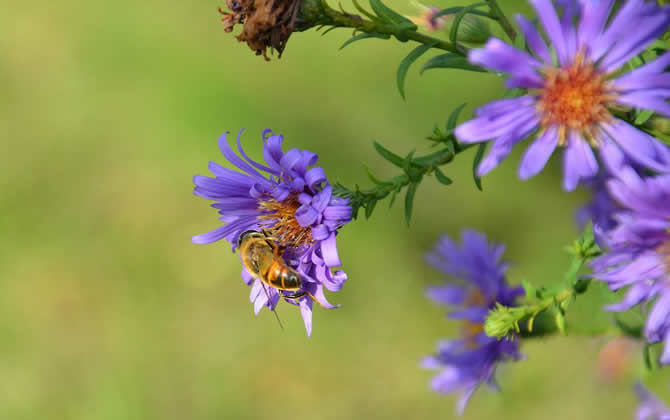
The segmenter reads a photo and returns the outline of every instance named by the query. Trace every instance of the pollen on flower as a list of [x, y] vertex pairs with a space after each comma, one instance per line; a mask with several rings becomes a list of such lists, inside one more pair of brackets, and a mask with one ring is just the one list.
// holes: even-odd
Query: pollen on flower
[[259, 201], [259, 207], [263, 214], [257, 217], [262, 220], [274, 221], [275, 223], [266, 229], [282, 243], [293, 248], [298, 248], [304, 245], [311, 245], [315, 242], [312, 236], [311, 227], [304, 227], [299, 224], [295, 216], [296, 212], [301, 205], [294, 193], [281, 202], [274, 199], [263, 200]]
[[607, 121], [610, 117], [605, 105], [615, 99], [615, 94], [609, 87], [604, 74], [597, 72], [592, 63], [584, 60], [584, 53], [579, 53], [571, 65], [560, 68], [549, 68], [544, 73], [544, 87], [540, 89], [540, 96], [538, 102], [537, 109], [541, 116], [541, 123], [544, 128], [554, 125], [559, 127], [560, 144], [565, 146], [566, 134], [568, 130], [576, 130], [582, 133], [596, 146], [597, 142], [596, 136], [598, 124]]

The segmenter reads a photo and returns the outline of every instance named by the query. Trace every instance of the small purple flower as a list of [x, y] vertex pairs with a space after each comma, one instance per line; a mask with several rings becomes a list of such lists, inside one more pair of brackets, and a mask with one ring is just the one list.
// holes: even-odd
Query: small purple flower
[[500, 340], [487, 336], [484, 332], [484, 321], [490, 309], [498, 302], [506, 306], [514, 306], [516, 298], [524, 294], [522, 287], [510, 287], [507, 283], [505, 276], [507, 264], [501, 261], [505, 246], [487, 242], [485, 235], [472, 231], [463, 231], [462, 236], [462, 247], [446, 236], [439, 241], [435, 249], [427, 255], [427, 262], [449, 275], [462, 279], [462, 285], [447, 284], [428, 288], [427, 296], [439, 304], [458, 307], [453, 311], [448, 313], [448, 317], [462, 322], [462, 335], [459, 339], [442, 341], [438, 346], [437, 354], [424, 358], [423, 367], [442, 370], [432, 381], [431, 386], [435, 392], [446, 393], [459, 392], [461, 395], [457, 406], [458, 414], [462, 413], [469, 399], [480, 384], [485, 383], [494, 389], [498, 388], [495, 378], [495, 370], [498, 363], [511, 359], [516, 361], [520, 358], [518, 338]]
[[647, 317], [645, 328], [645, 336], [648, 342], [653, 343], [664, 340], [664, 351], [660, 359], [661, 363], [670, 364], [670, 175], [643, 178], [633, 169], [629, 167], [620, 170], [617, 177], [607, 183], [611, 195], [623, 208], [613, 216], [617, 226], [601, 235], [601, 241], [606, 252], [591, 263], [595, 277], [607, 283], [611, 291], [629, 287], [627, 294], [620, 303], [607, 306], [607, 310], [619, 312], [626, 311], [639, 304], [648, 302], [653, 306]]
[[[219, 148], [226, 159], [242, 172], [231, 170], [211, 161], [208, 166], [214, 177], [195, 175], [194, 180], [194, 194], [215, 202], [212, 206], [217, 210], [224, 225], [204, 234], [192, 237], [192, 242], [199, 244], [207, 244], [223, 239], [229, 241], [235, 250], [238, 237], [244, 231], [266, 229], [283, 244], [289, 246], [282, 257], [301, 275], [303, 291], [312, 295], [322, 307], [335, 308], [326, 300], [323, 288], [333, 291], [339, 291], [348, 277], [344, 271], [332, 269], [341, 265], [336, 246], [336, 237], [338, 229], [350, 221], [352, 211], [347, 200], [335, 196], [322, 168], [313, 166], [318, 161], [318, 155], [306, 150], [292, 149], [284, 153], [282, 149], [283, 136], [271, 134], [269, 129], [263, 132], [263, 155], [266, 165], [251, 160], [242, 149], [240, 142], [241, 130], [237, 138], [237, 148], [244, 160], [231, 149], [225, 133], [219, 137]], [[256, 315], [265, 305], [273, 311], [283, 294], [273, 287], [264, 287], [260, 280], [254, 279], [243, 267], [242, 277], [246, 284], [252, 286], [250, 296]], [[312, 300], [306, 295], [297, 301], [309, 336], [312, 329]], [[286, 299], [290, 304], [295, 301]]]
[[493, 140], [490, 152], [477, 169], [480, 175], [486, 174], [498, 165], [521, 140], [536, 134], [537, 139], [529, 146], [520, 164], [519, 175], [522, 179], [530, 178], [541, 171], [557, 147], [565, 147], [563, 188], [574, 190], [581, 180], [597, 175], [599, 165], [591, 147], [596, 148], [605, 164], [622, 151], [633, 163], [660, 173], [670, 173], [670, 150], [652, 137], [613, 115], [609, 110], [613, 106], [633, 107], [651, 110], [661, 115], [670, 116], [670, 77], [664, 71], [670, 63], [670, 52], [632, 71], [620, 74], [625, 64], [666, 31], [670, 23], [670, 8], [639, 0], [626, 0], [612, 17], [614, 0], [576, 0], [578, 7], [573, 17], [565, 13], [559, 17], [551, 0], [531, 0], [553, 52], [533, 24], [521, 15], [517, 19], [532, 55], [494, 38], [481, 49], [472, 50], [468, 56], [471, 63], [511, 75], [506, 82], [507, 87], [528, 89], [528, 93], [520, 97], [498, 100], [476, 110], [474, 119], [458, 126], [454, 134], [466, 144]]
[[639, 383], [635, 383], [635, 392], [640, 402], [640, 403], [636, 411], [635, 420], [670, 420], [670, 409], [661, 401], [642, 385]]

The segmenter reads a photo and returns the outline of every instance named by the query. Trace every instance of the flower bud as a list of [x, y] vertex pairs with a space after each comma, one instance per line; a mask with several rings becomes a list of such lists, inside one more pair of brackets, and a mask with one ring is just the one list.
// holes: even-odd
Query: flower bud
[[485, 44], [492, 35], [488, 24], [482, 19], [474, 15], [466, 15], [460, 22], [457, 34], [457, 38], [459, 41], [473, 44]]

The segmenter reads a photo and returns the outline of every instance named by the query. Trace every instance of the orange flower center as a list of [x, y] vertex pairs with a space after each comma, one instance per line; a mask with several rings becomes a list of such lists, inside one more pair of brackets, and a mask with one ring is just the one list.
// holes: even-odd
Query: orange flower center
[[[461, 334], [465, 341], [467, 348], [478, 348], [477, 336], [484, 331], [484, 324], [468, 320], [464, 320], [461, 329]], [[486, 304], [486, 300], [483, 294], [478, 289], [474, 289], [465, 301], [465, 307], [479, 306], [483, 306]]]
[[275, 221], [276, 223], [267, 229], [271, 234], [275, 238], [283, 245], [295, 248], [305, 245], [310, 245], [314, 242], [310, 227], [301, 227], [295, 216], [297, 210], [301, 205], [297, 199], [297, 195], [293, 194], [281, 202], [274, 199], [259, 202], [259, 208], [267, 213], [259, 217], [259, 219]]
[[[665, 266], [665, 270], [666, 274], [670, 276], [670, 238], [668, 238], [657, 250], [661, 256]], [[669, 236], [670, 235], [670, 231], [668, 231]]]
[[541, 116], [541, 123], [544, 128], [554, 125], [559, 127], [559, 144], [565, 145], [566, 133], [569, 129], [580, 131], [593, 145], [597, 145], [596, 138], [598, 124], [608, 120], [610, 116], [605, 104], [615, 99], [615, 94], [610, 90], [603, 74], [597, 72], [592, 63], [584, 61], [584, 53], [578, 53], [572, 65], [562, 68], [550, 68], [545, 71], [545, 86], [539, 92], [540, 97], [538, 102], [537, 109]]

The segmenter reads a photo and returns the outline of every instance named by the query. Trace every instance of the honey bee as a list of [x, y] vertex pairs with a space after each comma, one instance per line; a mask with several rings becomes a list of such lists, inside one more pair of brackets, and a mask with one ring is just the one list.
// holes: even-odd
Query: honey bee
[[243, 265], [250, 274], [261, 281], [265, 290], [265, 284], [279, 291], [280, 296], [286, 299], [295, 300], [306, 295], [316, 302], [321, 304], [311, 293], [302, 290], [302, 281], [299, 273], [288, 265], [282, 256], [285, 246], [280, 245], [267, 231], [248, 230], [239, 235], [238, 244]]

